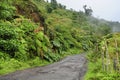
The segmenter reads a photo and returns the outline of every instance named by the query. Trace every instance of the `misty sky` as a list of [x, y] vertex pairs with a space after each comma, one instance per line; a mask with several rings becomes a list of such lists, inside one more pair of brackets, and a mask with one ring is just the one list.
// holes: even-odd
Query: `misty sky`
[[57, 0], [58, 3], [61, 3], [67, 6], [68, 9], [73, 8], [75, 10], [80, 11], [78, 10], [85, 11], [83, 9], [83, 5], [85, 5], [85, 4], [89, 6], [87, 7], [91, 7], [93, 11], [93, 15], [96, 17], [101, 18], [103, 18], [110, 21], [119, 21], [120, 23], [120, 0]]

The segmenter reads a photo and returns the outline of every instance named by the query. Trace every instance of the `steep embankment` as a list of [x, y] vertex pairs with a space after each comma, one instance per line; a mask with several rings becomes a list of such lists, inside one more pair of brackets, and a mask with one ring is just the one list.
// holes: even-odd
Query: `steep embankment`
[[[79, 53], [89, 49], [92, 45], [91, 41], [92, 37], [88, 36], [84, 37], [86, 34], [87, 36], [87, 31], [84, 30], [79, 27], [86, 24], [87, 24], [86, 15], [82, 12], [77, 12], [72, 10], [68, 10], [64, 8], [66, 7], [55, 2], [51, 3], [46, 2], [43, 0], [17, 0], [19, 1], [13, 0], [1, 0], [0, 5], [0, 74], [6, 74], [14, 71], [32, 67], [45, 65], [51, 63], [55, 62], [67, 55], [74, 54], [79, 54]], [[81, 21], [79, 24], [79, 20]]]
[[106, 22], [101, 22], [97, 19], [89, 16], [85, 14], [85, 13], [81, 11], [77, 12], [72, 9], [71, 10], [67, 10], [65, 6], [58, 3], [57, 2], [56, 0], [52, 0], [50, 3], [43, 0], [0, 0], [0, 74], [6, 74], [14, 71], [33, 67], [38, 66], [40, 66], [52, 63], [57, 61], [64, 57], [64, 56], [74, 54], [79, 54], [83, 52], [91, 50], [96, 53], [98, 53], [99, 49], [99, 44], [101, 41], [102, 36], [103, 36], [110, 33], [111, 31], [110, 25], [106, 24]]

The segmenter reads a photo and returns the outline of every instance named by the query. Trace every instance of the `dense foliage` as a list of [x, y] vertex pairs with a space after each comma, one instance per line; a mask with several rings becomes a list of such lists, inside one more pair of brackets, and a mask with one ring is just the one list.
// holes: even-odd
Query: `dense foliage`
[[[0, 17], [1, 21], [0, 22], [0, 74], [4, 74], [13, 71], [20, 69], [36, 66], [48, 64], [48, 63], [57, 61], [67, 54], [74, 54], [79, 53], [85, 49], [83, 43], [80, 43], [80, 40], [78, 40], [77, 36], [80, 37], [86, 35], [84, 34], [78, 35], [83, 32], [78, 28], [77, 29], [73, 27], [74, 23], [72, 21], [73, 15], [72, 11], [66, 10], [61, 6], [57, 6], [61, 4], [56, 3], [56, 9], [53, 5], [54, 1], [50, 3], [47, 3], [42, 0], [40, 1], [36, 0], [26, 1], [22, 0], [15, 3], [14, 4], [15, 0], [12, 1], [6, 0], [3, 1], [4, 4], [1, 3], [1, 5], [0, 12], [1, 10]], [[52, 11], [50, 14], [47, 10], [47, 5], [49, 5], [52, 7]], [[68, 13], [71, 15], [67, 16], [67, 14]], [[9, 64], [10, 63], [12, 63], [8, 66], [5, 66]], [[58, 20], [55, 19], [59, 19], [59, 24], [58, 21]], [[38, 5], [41, 4], [42, 6]], [[5, 12], [5, 14], [2, 13]], [[63, 22], [66, 21], [66, 23]], [[80, 39], [83, 40], [83, 38]], [[63, 14], [65, 13], [66, 15]]]
[[[72, 10], [67, 10], [65, 5], [60, 4], [56, 2], [58, 1], [54, 0], [51, 0], [51, 2], [46, 2], [43, 0], [0, 0], [0, 52], [0, 74], [6, 74], [6, 73], [18, 70], [32, 67], [45, 65], [59, 60], [65, 56], [67, 55], [74, 54], [78, 54], [82, 52], [91, 51], [98, 53], [94, 55], [94, 54], [90, 55], [90, 59], [92, 58], [91, 56], [93, 56], [93, 61], [95, 55], [97, 55], [96, 60], [98, 57], [98, 61], [100, 56], [97, 54], [100, 54], [99, 49], [101, 50], [101, 46], [103, 46], [99, 44], [104, 40], [100, 41], [101, 37], [106, 35], [110, 33], [111, 31], [111, 27], [108, 23], [110, 22], [105, 22], [105, 23], [97, 19], [96, 19], [89, 15], [85, 16], [87, 14], [81, 11], [78, 12], [71, 9]], [[95, 64], [95, 69], [97, 67], [96, 66], [100, 66]], [[99, 67], [96, 69], [101, 68]], [[118, 64], [115, 65], [118, 66]]]
[[105, 36], [100, 40], [102, 41], [99, 41], [96, 49], [90, 53], [89, 52], [88, 58], [90, 62], [89, 63], [89, 69], [87, 75], [85, 77], [86, 80], [118, 80], [120, 79], [119, 76], [120, 78], [119, 72], [120, 74], [120, 56], [119, 58], [120, 54], [119, 55], [120, 49], [119, 50], [120, 45], [119, 47], [120, 42], [119, 44], [120, 40], [120, 33], [116, 33], [112, 34], [109, 34]]

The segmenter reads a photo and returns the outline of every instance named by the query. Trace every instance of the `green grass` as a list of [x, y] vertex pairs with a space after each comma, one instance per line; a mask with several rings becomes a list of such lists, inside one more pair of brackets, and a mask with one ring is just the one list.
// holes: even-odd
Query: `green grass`
[[47, 61], [43, 59], [41, 59], [38, 57], [35, 58], [27, 61], [19, 61], [13, 58], [9, 58], [8, 56], [8, 59], [2, 59], [1, 57], [0, 62], [0, 75], [2, 75], [17, 71], [18, 70], [22, 70], [30, 68], [32, 68], [40, 66], [44, 66], [49, 64], [53, 64], [52, 63], [60, 60], [64, 58], [69, 55], [81, 54], [79, 53], [83, 52], [78, 49], [70, 49], [66, 52], [62, 52], [61, 54], [56, 54], [54, 53], [50, 55], [53, 56], [53, 57], [55, 61]]
[[5, 61], [7, 60], [1, 61], [0, 62], [0, 75], [6, 74], [19, 70], [21, 70], [34, 67], [38, 66], [42, 66], [50, 64], [50, 63], [44, 60], [40, 60], [37, 56], [35, 59], [23, 62], [21, 61], [19, 61], [13, 58], [9, 60]]

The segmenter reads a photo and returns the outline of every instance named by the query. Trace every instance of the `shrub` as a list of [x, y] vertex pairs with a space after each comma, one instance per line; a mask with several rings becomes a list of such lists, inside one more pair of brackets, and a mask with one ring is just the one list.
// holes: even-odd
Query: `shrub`
[[15, 7], [8, 3], [8, 0], [2, 0], [0, 3], [0, 19], [4, 19], [11, 20], [13, 16], [14, 14], [15, 16], [15, 9], [16, 11]]
[[0, 51], [7, 53], [8, 53], [13, 57], [15, 52], [18, 51], [18, 44], [17, 37], [17, 33], [13, 27], [12, 24], [5, 22], [1, 22], [0, 25]]

